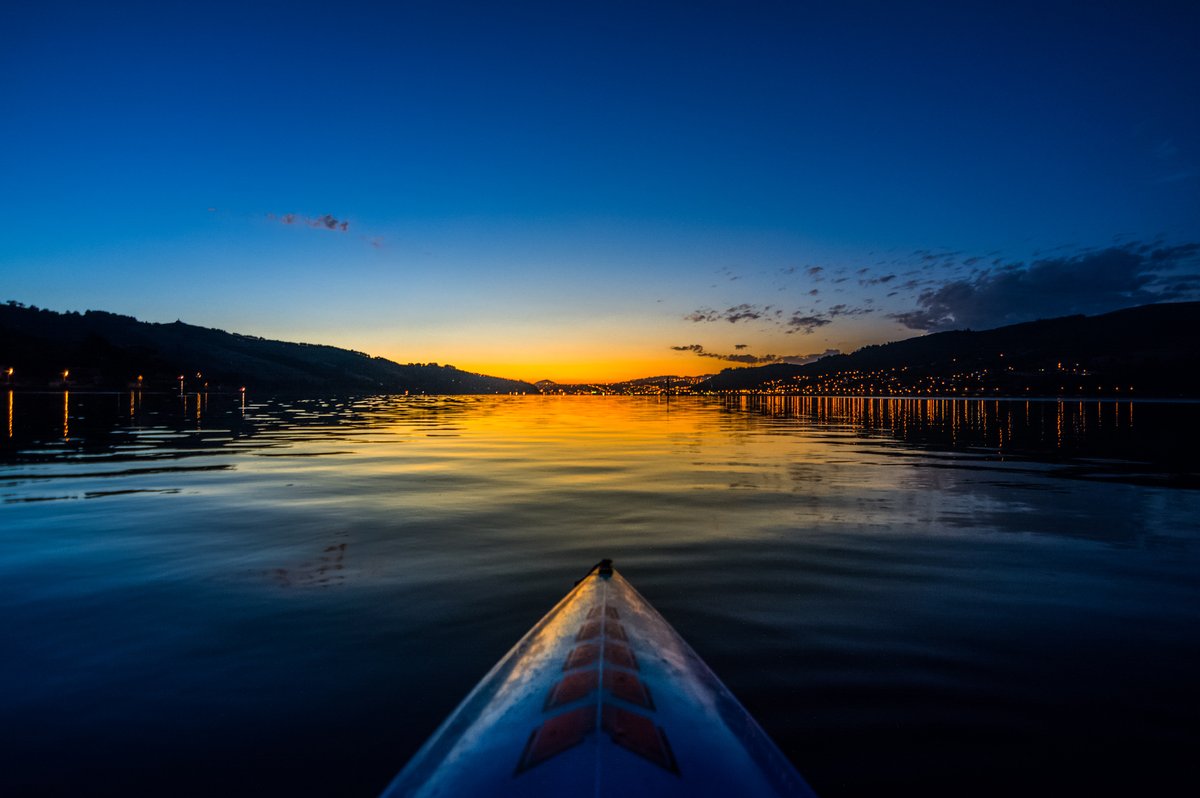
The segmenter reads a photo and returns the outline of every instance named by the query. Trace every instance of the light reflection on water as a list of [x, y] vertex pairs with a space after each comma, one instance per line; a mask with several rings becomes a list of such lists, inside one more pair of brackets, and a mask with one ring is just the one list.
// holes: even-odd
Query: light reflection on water
[[7, 622], [0, 719], [26, 731], [0, 754], [0, 790], [93, 791], [190, 794], [374, 793], [495, 660], [601, 556], [609, 556], [726, 680], [821, 793], [833, 797], [887, 789], [930, 794], [1151, 790], [1179, 775], [1196, 743], [1199, 653], [1195, 404], [739, 397], [731, 400], [550, 397], [287, 399], [64, 393], [8, 396], [9, 434], [0, 444], [0, 614]]

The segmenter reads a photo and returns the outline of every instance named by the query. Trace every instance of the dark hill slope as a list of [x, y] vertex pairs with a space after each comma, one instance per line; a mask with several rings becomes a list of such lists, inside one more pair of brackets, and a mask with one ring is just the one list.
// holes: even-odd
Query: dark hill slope
[[702, 390], [758, 390], [769, 383], [840, 374], [905, 369], [906, 381], [931, 376], [947, 377], [986, 370], [992, 384], [1023, 390], [1033, 384], [1038, 393], [1057, 393], [1060, 385], [1072, 383], [1071, 394], [1080, 383], [1135, 384], [1142, 395], [1200, 396], [1200, 302], [1147, 305], [1095, 316], [1072, 316], [1030, 322], [983, 331], [949, 331], [861, 349], [851, 354], [827, 357], [807, 365], [774, 364], [761, 367], [726, 369], [698, 387]]
[[142, 374], [147, 388], [177, 388], [179, 375], [185, 375], [189, 390], [207, 381], [211, 388], [335, 392], [375, 391], [450, 394], [475, 393], [536, 392], [528, 383], [479, 375], [436, 364], [398, 364], [385, 359], [335, 347], [269, 340], [176, 322], [171, 324], [148, 323], [106, 312], [59, 313], [11, 304], [0, 306], [0, 366], [14, 368], [14, 384], [25, 387], [40, 387], [60, 382], [63, 369], [70, 369], [70, 383], [82, 387], [107, 388], [126, 387]]

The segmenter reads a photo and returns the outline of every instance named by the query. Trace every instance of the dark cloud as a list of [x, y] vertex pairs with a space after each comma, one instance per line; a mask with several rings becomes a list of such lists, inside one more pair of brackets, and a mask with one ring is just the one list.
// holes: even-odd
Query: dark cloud
[[874, 312], [874, 308], [858, 307], [852, 307], [844, 303], [839, 303], [822, 312], [798, 310], [788, 319], [784, 326], [788, 327], [788, 334], [799, 332], [806, 334], [812, 334], [816, 329], [830, 324], [839, 316], [855, 316], [868, 314]]
[[832, 323], [832, 319], [826, 316], [816, 315], [806, 315], [794, 314], [788, 321], [786, 326], [790, 328], [789, 333], [800, 331], [806, 334], [811, 334], [818, 328]]
[[936, 262], [952, 263], [961, 253], [947, 250], [935, 251], [920, 249], [912, 252], [910, 257], [918, 258], [920, 262], [927, 265]]
[[930, 331], [953, 329], [985, 329], [1023, 321], [1081, 313], [1092, 314], [1140, 304], [1195, 298], [1197, 292], [1188, 275], [1174, 273], [1180, 268], [1200, 261], [1200, 244], [1193, 243], [1171, 246], [1139, 242], [1066, 256], [1035, 260], [1031, 265], [994, 263], [995, 268], [980, 273], [970, 279], [949, 281], [921, 293], [913, 310], [891, 316], [911, 329]]
[[[722, 361], [752, 365], [761, 365], [775, 363], [788, 363], [801, 365], [812, 362], [828, 355], [841, 354], [840, 350], [834, 349], [828, 349], [821, 353], [790, 355], [781, 356], [772, 354], [760, 356], [749, 354], [726, 354], [706, 351], [702, 345], [696, 344], [669, 347], [674, 351], [691, 352], [701, 357], [716, 359]], [[737, 345], [741, 349], [747, 345]]]
[[731, 323], [746, 320], [756, 320], [761, 318], [765, 309], [761, 310], [747, 304], [743, 304], [727, 309], [723, 318]]
[[694, 322], [711, 322], [723, 320], [733, 323], [750, 320], [759, 320], [771, 310], [771, 306], [762, 307], [746, 304], [742, 304], [720, 311], [709, 308], [703, 308], [696, 310], [684, 317], [687, 320]]
[[779, 360], [782, 362], [798, 365], [802, 365], [816, 361], [824, 357], [842, 354], [841, 350], [830, 348], [823, 352], [804, 355], [796, 355], [782, 356]]
[[881, 284], [885, 284], [897, 278], [897, 274], [888, 274], [879, 277], [869, 278], [863, 278], [859, 280], [860, 286], [868, 287]]
[[734, 348], [737, 350], [743, 350], [749, 347], [745, 344], [735, 344]]
[[840, 316], [854, 316], [868, 314], [874, 312], [874, 309], [857, 307], [852, 307], [844, 303], [840, 303], [830, 307], [827, 313], [830, 318], [834, 318]]
[[344, 232], [348, 230], [349, 221], [339, 220], [328, 213], [318, 217], [310, 217], [302, 216], [292, 213], [286, 213], [281, 215], [268, 214], [267, 218], [289, 226], [299, 224], [310, 227]]
[[716, 358], [724, 361], [752, 365], [759, 365], [772, 363], [780, 361], [776, 355], [770, 354], [762, 356], [757, 356], [750, 354], [722, 354], [703, 352], [700, 356]]
[[749, 354], [725, 354], [706, 351], [702, 345], [697, 344], [674, 346], [669, 347], [674, 351], [691, 352], [699, 356], [731, 362], [750, 364], [757, 364], [775, 362], [779, 359], [775, 355], [757, 356]]
[[348, 227], [348, 221], [342, 221], [340, 222], [330, 214], [326, 214], [312, 221], [312, 225], [318, 227], [323, 226], [325, 229], [347, 231]]

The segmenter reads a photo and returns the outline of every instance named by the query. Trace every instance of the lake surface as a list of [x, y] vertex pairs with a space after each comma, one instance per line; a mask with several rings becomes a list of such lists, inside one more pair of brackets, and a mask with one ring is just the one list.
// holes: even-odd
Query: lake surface
[[1200, 443], [1200, 404], [759, 398], [490, 397], [313, 399], [9, 393], [7, 436], [0, 427], [0, 795], [375, 795], [491, 665], [601, 557], [608, 557], [706, 659], [823, 797], [892, 793], [934, 795], [1189, 794], [1200, 739], [1200, 501], [1195, 457]]

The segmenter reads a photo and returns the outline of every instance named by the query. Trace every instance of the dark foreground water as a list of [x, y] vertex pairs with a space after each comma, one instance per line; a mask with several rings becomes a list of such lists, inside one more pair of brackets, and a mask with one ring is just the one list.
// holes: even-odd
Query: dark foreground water
[[599, 558], [607, 555], [715, 669], [822, 795], [1192, 795], [1200, 736], [1200, 500], [1196, 472], [1200, 405], [802, 399], [720, 401], [585, 397], [391, 398], [298, 400], [59, 394], [7, 396], [8, 430], [0, 433], [0, 780], [1, 795], [375, 795], [489, 667]]

